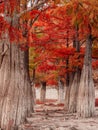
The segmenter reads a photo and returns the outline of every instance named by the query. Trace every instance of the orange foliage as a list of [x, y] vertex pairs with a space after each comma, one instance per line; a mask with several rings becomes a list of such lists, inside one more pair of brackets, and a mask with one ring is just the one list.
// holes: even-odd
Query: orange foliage
[[92, 65], [94, 69], [98, 69], [98, 60], [93, 60]]

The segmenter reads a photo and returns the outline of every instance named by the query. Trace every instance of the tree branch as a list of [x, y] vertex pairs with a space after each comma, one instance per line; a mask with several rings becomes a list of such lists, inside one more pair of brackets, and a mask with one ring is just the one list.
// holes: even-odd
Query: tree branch
[[82, 46], [86, 41], [87, 40], [83, 40], [82, 42], [81, 40], [80, 46]]
[[20, 17], [24, 14], [32, 10], [37, 8], [43, 4], [46, 3], [44, 2], [46, 1], [42, 2], [38, 4], [27, 9], [18, 14], [17, 17]]

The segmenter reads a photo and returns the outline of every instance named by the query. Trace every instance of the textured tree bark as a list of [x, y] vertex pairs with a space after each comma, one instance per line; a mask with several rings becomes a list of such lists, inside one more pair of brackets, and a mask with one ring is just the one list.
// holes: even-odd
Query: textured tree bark
[[67, 113], [69, 109], [69, 101], [70, 91], [70, 87], [65, 87], [65, 98], [64, 109]]
[[64, 103], [64, 84], [59, 78], [58, 85], [58, 102], [60, 103]]
[[[65, 100], [64, 107], [65, 111], [68, 111], [69, 107], [69, 102], [70, 90], [70, 86], [69, 82], [70, 78], [69, 72], [66, 72], [66, 76], [65, 81], [66, 81], [65, 92]], [[69, 45], [69, 31], [67, 31], [67, 37], [66, 46], [68, 49]], [[69, 56], [66, 60], [66, 70], [68, 70], [69, 66]]]
[[69, 106], [69, 110], [67, 110], [71, 113], [75, 113], [77, 110], [77, 101], [78, 95], [78, 91], [80, 80], [80, 74], [78, 69], [75, 73], [74, 79], [70, 88], [70, 93]]
[[41, 91], [40, 96], [41, 102], [45, 102], [46, 92], [46, 82], [41, 82], [42, 87], [41, 85]]
[[83, 68], [80, 81], [78, 96], [78, 103], [77, 108], [78, 116], [85, 117], [90, 117], [94, 116], [95, 110], [95, 98], [94, 85], [92, 77], [92, 67], [91, 63], [92, 59], [91, 55], [92, 43], [92, 38], [90, 33], [87, 38], [86, 44], [86, 48], [84, 62]]
[[[18, 36], [16, 34], [16, 40], [12, 43], [10, 43], [9, 37], [9, 33], [7, 29], [5, 30], [7, 31], [3, 32], [4, 43], [2, 47], [3, 47], [3, 52], [4, 52], [0, 68], [0, 127], [4, 130], [15, 130], [18, 125], [24, 122], [27, 116], [29, 116], [33, 109], [33, 105], [32, 90], [30, 83], [28, 64], [28, 51], [22, 51], [20, 48], [18, 40]], [[6, 18], [5, 18], [9, 23], [9, 24], [17, 29], [19, 28], [19, 24], [18, 23], [19, 19], [17, 18], [16, 13], [17, 12], [15, 9], [15, 16], [13, 16], [11, 17], [9, 13], [10, 5], [8, 0], [6, 0], [4, 4], [5, 4], [5, 12]], [[8, 46], [7, 50], [6, 47], [6, 46]], [[4, 51], [5, 49], [6, 51]]]
[[29, 80], [28, 69], [28, 63], [27, 65], [28, 59], [26, 59], [27, 55], [27, 53], [23, 51], [21, 51], [17, 44], [11, 44], [7, 42], [8, 46], [9, 44], [9, 49], [6, 53], [3, 58], [2, 64], [0, 70], [0, 114], [1, 128], [3, 128], [6, 130], [10, 122], [12, 122], [12, 126], [18, 125], [24, 121], [26, 116], [28, 116], [32, 110], [33, 104], [32, 91]]
[[68, 113], [69, 107], [69, 102], [70, 90], [70, 86], [69, 82], [70, 76], [68, 72], [66, 75], [66, 81], [65, 94], [65, 100], [64, 107], [65, 111], [67, 111]]
[[[73, 79], [73, 81], [70, 87], [70, 91], [69, 102], [69, 112], [72, 113], [76, 112], [77, 110], [77, 105], [78, 91], [80, 79], [81, 71], [77, 65], [76, 67], [76, 72], [73, 73], [75, 73]], [[79, 31], [78, 24], [75, 29], [76, 31], [75, 37], [73, 43], [73, 47], [75, 47], [77, 52], [80, 52], [80, 45], [79, 40], [79, 36], [78, 29]]]
[[35, 69], [31, 70], [33, 71], [32, 74], [33, 72], [31, 82], [33, 97], [34, 103], [33, 105], [37, 104], [36, 103], [36, 96], [35, 83]]

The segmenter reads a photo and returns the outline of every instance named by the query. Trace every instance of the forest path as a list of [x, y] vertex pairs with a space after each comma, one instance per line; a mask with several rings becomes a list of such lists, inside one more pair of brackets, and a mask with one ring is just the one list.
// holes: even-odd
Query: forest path
[[77, 118], [76, 114], [69, 114], [64, 112], [64, 106], [62, 105], [58, 105], [55, 103], [45, 103], [47, 104], [42, 105], [44, 104], [39, 104], [35, 105], [35, 110], [34, 110], [35, 112], [31, 114], [31, 117], [29, 117], [25, 120], [28, 122], [20, 126], [19, 130], [98, 130], [98, 107], [96, 107], [96, 116], [92, 118], [80, 119]]

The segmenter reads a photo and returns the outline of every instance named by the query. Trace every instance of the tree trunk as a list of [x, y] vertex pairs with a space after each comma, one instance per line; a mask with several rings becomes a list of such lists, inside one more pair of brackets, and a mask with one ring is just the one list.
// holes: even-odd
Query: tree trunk
[[[27, 116], [29, 116], [33, 109], [33, 105], [32, 90], [30, 83], [28, 63], [28, 51], [22, 51], [20, 48], [17, 34], [15, 34], [16, 38], [14, 42], [12, 43], [10, 43], [9, 37], [9, 33], [7, 29], [5, 30], [7, 31], [3, 32], [3, 38], [4, 40], [2, 54], [2, 60], [0, 68], [0, 127], [4, 130], [12, 130], [17, 129], [14, 127], [18, 127], [18, 125], [24, 122]], [[11, 17], [9, 14], [10, 5], [8, 0], [6, 0], [4, 4], [5, 4], [5, 12], [7, 23], [8, 21], [10, 25], [15, 28], [18, 29], [19, 27], [18, 21], [19, 21], [18, 17], [16, 15]], [[15, 12], [17, 12], [16, 10], [15, 8]]]
[[[73, 79], [72, 86], [71, 84], [70, 89], [69, 104], [69, 112], [72, 113], [76, 112], [77, 110], [77, 105], [78, 91], [80, 79], [81, 71], [78, 66], [74, 67], [76, 68], [76, 72], [73, 73], [75, 73]], [[79, 36], [78, 29], [79, 31], [78, 24], [75, 28], [76, 32], [75, 37], [73, 43], [73, 47], [75, 47], [77, 52], [80, 52], [80, 45], [79, 40]], [[78, 57], [77, 61], [79, 59]]]
[[77, 110], [77, 100], [78, 94], [78, 90], [80, 79], [80, 74], [78, 69], [75, 73], [74, 79], [70, 88], [70, 93], [69, 106], [69, 112], [72, 113], [76, 112]]
[[[65, 79], [66, 83], [65, 90], [65, 100], [64, 107], [65, 111], [68, 111], [69, 105], [69, 101], [70, 91], [70, 87], [69, 83], [70, 77], [69, 72], [66, 72], [66, 76]], [[68, 48], [69, 46], [69, 31], [67, 31], [66, 47]], [[66, 70], [70, 69], [69, 68], [69, 56], [66, 60]]]
[[28, 64], [27, 53], [23, 51], [22, 52], [18, 46], [19, 45], [13, 44], [8, 43], [8, 38], [7, 40], [7, 44], [9, 44], [9, 49], [6, 53], [3, 58], [2, 64], [0, 70], [0, 114], [1, 128], [3, 128], [6, 130], [10, 122], [12, 122], [12, 126], [18, 125], [24, 121], [26, 116], [28, 116], [32, 110], [33, 104], [32, 106], [33, 101], [32, 94], [32, 90], [30, 85], [30, 81], [28, 71]]
[[33, 69], [33, 73], [31, 81], [32, 91], [33, 95], [34, 105], [36, 104], [36, 96], [35, 83], [35, 69]]
[[69, 106], [69, 101], [70, 91], [70, 87], [65, 87], [65, 101], [64, 106], [64, 110], [68, 112]]
[[70, 88], [69, 81], [70, 77], [68, 72], [66, 75], [66, 80], [65, 93], [65, 100], [64, 107], [65, 111], [68, 111], [69, 107], [69, 102], [70, 90]]
[[41, 82], [42, 87], [41, 85], [41, 91], [40, 96], [41, 102], [45, 102], [46, 92], [46, 82]]
[[87, 38], [86, 44], [86, 48], [84, 62], [83, 68], [80, 81], [78, 96], [78, 107], [77, 105], [78, 116], [85, 117], [90, 117], [94, 116], [95, 108], [95, 98], [94, 85], [92, 77], [92, 65], [91, 63], [92, 59], [91, 55], [92, 43], [92, 38], [90, 34], [89, 34]]
[[60, 103], [64, 103], [64, 84], [59, 78], [58, 85], [59, 88], [58, 89], [58, 102]]

